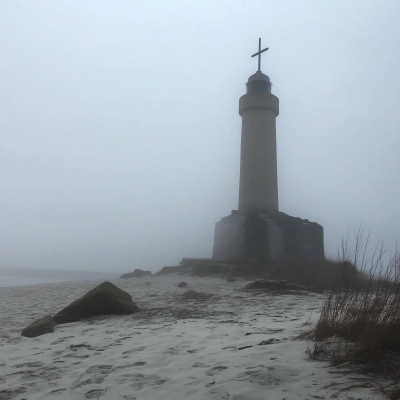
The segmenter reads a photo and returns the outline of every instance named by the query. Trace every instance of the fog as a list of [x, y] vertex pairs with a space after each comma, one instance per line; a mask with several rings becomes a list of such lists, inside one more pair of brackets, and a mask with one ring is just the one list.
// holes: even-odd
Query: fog
[[245, 93], [245, 81], [257, 68], [257, 59], [249, 57], [258, 50], [258, 37], [269, 50], [263, 54], [261, 70], [271, 78], [273, 94], [280, 98], [280, 114], [277, 123], [278, 178], [280, 211], [320, 223], [324, 228], [326, 255], [335, 255], [342, 236], [361, 225], [372, 234], [372, 245], [380, 240], [393, 249], [400, 236], [400, 160], [400, 78], [399, 23], [400, 5], [399, 1], [244, 1], [230, 0], [193, 2], [183, 1], [36, 1], [0, 2], [0, 228], [0, 267], [11, 267], [111, 271], [130, 271], [136, 268], [157, 270], [166, 265], [175, 265], [184, 257], [211, 257], [215, 223], [238, 206], [241, 119], [238, 113], [238, 98]]

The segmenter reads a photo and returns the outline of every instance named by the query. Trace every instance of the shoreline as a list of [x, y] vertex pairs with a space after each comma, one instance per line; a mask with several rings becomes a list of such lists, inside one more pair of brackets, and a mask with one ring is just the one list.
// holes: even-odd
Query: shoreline
[[[349, 376], [329, 373], [335, 369], [324, 362], [308, 360], [307, 352], [309, 342], [297, 339], [313, 311], [313, 319], [317, 318], [324, 295], [312, 293], [274, 293], [261, 290], [244, 290], [247, 280], [228, 282], [220, 277], [196, 277], [174, 274], [111, 280], [115, 285], [129, 293], [141, 311], [127, 316], [113, 315], [89, 318], [78, 322], [56, 325], [54, 332], [34, 338], [21, 337], [21, 330], [34, 320], [49, 314], [54, 314], [96, 286], [97, 282], [64, 282], [33, 286], [0, 288], [0, 342], [2, 379], [0, 383], [0, 395], [9, 400], [69, 399], [132, 400], [164, 400], [168, 399], [215, 400], [303, 400], [313, 398], [329, 398], [349, 383]], [[372, 394], [368, 387], [348, 389], [336, 398], [385, 399], [381, 394]], [[188, 296], [190, 291], [199, 292], [201, 296]], [[177, 287], [182, 280], [188, 284], [185, 288]]]

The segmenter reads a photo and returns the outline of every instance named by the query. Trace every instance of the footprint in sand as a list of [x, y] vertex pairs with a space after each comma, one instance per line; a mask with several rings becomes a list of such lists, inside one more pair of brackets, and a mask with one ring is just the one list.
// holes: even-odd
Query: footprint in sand
[[94, 383], [99, 384], [103, 382], [111, 371], [113, 366], [111, 365], [100, 365], [96, 366], [93, 366], [87, 369], [86, 373], [91, 375], [91, 380], [90, 378], [91, 383]]
[[32, 375], [31, 378], [36, 380], [40, 379], [47, 382], [59, 379], [62, 377], [58, 373], [53, 371], [54, 368], [48, 368], [50, 369], [45, 369], [41, 371], [37, 374]]
[[129, 354], [142, 351], [146, 349], [146, 347], [137, 347], [139, 348], [134, 348], [130, 350], [124, 352], [121, 354]]
[[108, 374], [111, 370], [114, 367], [111, 365], [100, 365], [96, 366], [93, 366], [89, 367], [86, 371], [87, 374], [97, 374], [99, 373], [104, 374]]
[[156, 375], [132, 374], [134, 375], [129, 375], [130, 387], [133, 390], [139, 390], [146, 386], [159, 386], [163, 384], [169, 380], [170, 379], [164, 379]]
[[90, 346], [92, 345], [81, 343], [83, 344], [72, 344], [67, 347], [67, 349], [70, 349], [74, 351], [79, 351], [77, 350], [84, 348], [82, 349], [92, 350], [94, 349]]
[[222, 350], [227, 350], [228, 349], [233, 350], [237, 350], [237, 347], [235, 346], [226, 346], [228, 347], [223, 347]]
[[58, 344], [63, 342], [67, 339], [74, 338], [74, 336], [67, 336], [65, 337], [59, 338], [59, 339], [52, 343], [50, 344], [53, 345]]
[[67, 389], [57, 389], [52, 391], [51, 390], [50, 394], [57, 394], [61, 393]]
[[85, 395], [85, 398], [90, 399], [96, 399], [102, 396], [106, 393], [106, 390], [96, 389], [88, 391]]
[[4, 390], [0, 390], [0, 399], [4, 399], [3, 398], [6, 400], [11, 399], [20, 394], [22, 394], [26, 392], [26, 388], [22, 387], [19, 388], [11, 390], [9, 389]]
[[195, 362], [192, 366], [192, 367], [197, 368], [205, 368], [209, 365], [203, 364], [205, 363]]
[[252, 383], [257, 383], [257, 384], [265, 386], [272, 385], [276, 384], [281, 381], [280, 379], [276, 378], [267, 371], [263, 369], [251, 369], [253, 370], [248, 370], [243, 372], [238, 375], [237, 374], [236, 380], [240, 381], [244, 381], [247, 380]]
[[122, 370], [129, 369], [127, 368], [142, 366], [146, 364], [147, 363], [143, 361], [139, 361], [131, 364], [127, 364], [122, 366], [118, 366], [114, 368], [113, 368], [112, 372], [116, 372]]
[[80, 388], [86, 385], [92, 384], [93, 383], [91, 379], [86, 379], [88, 380], [83, 381], [76, 385], [72, 387], [73, 389]]
[[194, 353], [198, 353], [198, 352], [203, 350], [206, 348], [204, 347], [195, 349], [187, 350], [187, 352], [192, 354]]
[[89, 357], [89, 355], [82, 355], [80, 356], [74, 353], [69, 353], [71, 354], [67, 354], [61, 357], [66, 358], [72, 358], [85, 359]]
[[15, 365], [14, 368], [23, 368], [21, 367], [36, 368], [41, 367], [45, 364], [41, 362], [27, 362], [29, 363], [24, 363]]
[[207, 370], [206, 373], [209, 376], [214, 376], [216, 372], [217, 373], [224, 370], [228, 369], [228, 367], [224, 366], [216, 366]]

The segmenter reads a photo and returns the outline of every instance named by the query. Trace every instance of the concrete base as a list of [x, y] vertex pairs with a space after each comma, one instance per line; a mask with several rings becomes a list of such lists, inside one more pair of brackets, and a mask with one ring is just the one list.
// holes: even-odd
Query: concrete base
[[290, 216], [272, 208], [270, 209], [254, 209], [247, 211], [232, 211], [231, 215], [223, 218], [216, 224], [212, 259], [239, 260], [252, 260], [264, 263], [272, 263], [282, 256], [286, 255], [312, 259], [324, 259], [323, 227], [316, 223], [303, 219]]

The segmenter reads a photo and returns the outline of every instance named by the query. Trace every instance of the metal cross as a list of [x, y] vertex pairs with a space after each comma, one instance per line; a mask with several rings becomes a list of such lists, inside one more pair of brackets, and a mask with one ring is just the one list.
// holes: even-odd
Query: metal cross
[[254, 57], [258, 55], [258, 71], [256, 72], [261, 72], [260, 68], [261, 60], [261, 53], [262, 53], [268, 50], [268, 47], [262, 50], [261, 49], [261, 38], [259, 38], [259, 51], [251, 56], [252, 57]]

